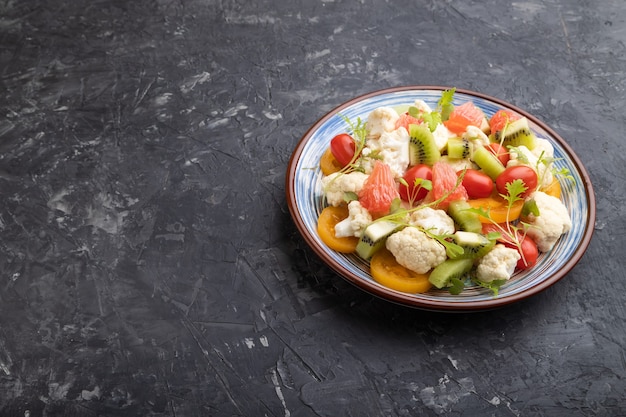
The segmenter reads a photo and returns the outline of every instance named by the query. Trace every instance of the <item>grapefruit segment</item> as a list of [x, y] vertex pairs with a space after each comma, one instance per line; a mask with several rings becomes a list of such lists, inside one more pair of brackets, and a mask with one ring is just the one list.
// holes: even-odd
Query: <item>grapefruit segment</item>
[[494, 133], [503, 129], [507, 124], [519, 119], [521, 117], [509, 110], [502, 109], [499, 110], [490, 118], [489, 123], [491, 133]]
[[446, 196], [438, 205], [439, 208], [446, 210], [450, 202], [456, 200], [468, 200], [468, 192], [462, 184], [457, 185], [458, 177], [453, 167], [444, 162], [436, 162], [432, 168], [432, 200], [435, 201], [440, 199]]
[[477, 107], [474, 103], [470, 101], [455, 107], [447, 120], [442, 123], [453, 133], [460, 135], [466, 130], [467, 126], [475, 126], [480, 128], [485, 118], [484, 114], [481, 109]]
[[365, 182], [362, 189], [357, 196], [362, 206], [369, 211], [373, 218], [381, 217], [389, 213], [393, 200], [400, 197], [390, 167], [386, 164], [379, 161], [376, 161], [372, 172]]

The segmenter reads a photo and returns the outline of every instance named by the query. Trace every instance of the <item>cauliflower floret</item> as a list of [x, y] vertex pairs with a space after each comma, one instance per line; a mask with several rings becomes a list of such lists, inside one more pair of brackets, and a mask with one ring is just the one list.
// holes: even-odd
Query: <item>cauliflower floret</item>
[[449, 130], [448, 130], [446, 126], [441, 123], [440, 122], [432, 133], [436, 144], [440, 152], [446, 148], [448, 139], [457, 136]]
[[537, 245], [540, 252], [548, 252], [562, 235], [571, 229], [572, 225], [571, 219], [567, 209], [560, 199], [549, 195], [540, 191], [536, 191], [527, 198], [535, 200], [539, 213], [539, 217], [532, 214], [522, 216], [522, 220], [530, 225], [527, 231], [527, 235], [531, 237]]
[[380, 160], [389, 166], [394, 177], [402, 177], [410, 162], [409, 145], [410, 137], [405, 128], [402, 127], [390, 132], [383, 132], [378, 139], [368, 139], [366, 146], [362, 151], [362, 155], [367, 157], [374, 152], [377, 154], [377, 158], [363, 158], [362, 167], [367, 173], [371, 173], [376, 160]]
[[413, 106], [417, 108], [420, 112], [428, 113], [433, 112], [431, 108], [425, 101], [420, 99], [416, 99], [414, 102]]
[[440, 235], [451, 234], [455, 232], [454, 220], [443, 210], [439, 209], [434, 209], [430, 207], [424, 207], [422, 209], [412, 212], [408, 220], [409, 225], [418, 226], [425, 230], [429, 230], [432, 234]]
[[511, 158], [507, 164], [507, 167], [519, 165], [528, 165], [537, 173], [539, 185], [538, 186], [539, 188], [550, 185], [554, 179], [550, 168], [550, 164], [545, 164], [540, 161], [538, 156], [536, 155], [525, 146], [524, 145], [510, 149], [510, 154]]
[[522, 258], [516, 249], [509, 248], [502, 244], [496, 244], [493, 249], [478, 261], [476, 276], [478, 280], [485, 282], [491, 282], [495, 280], [508, 280], [512, 275], [515, 270], [517, 262]]
[[434, 239], [431, 238], [423, 232], [416, 228], [409, 226], [393, 234], [387, 238], [386, 247], [395, 257], [398, 263], [408, 269], [420, 274], [424, 274], [447, 259], [445, 247]]
[[376, 138], [385, 132], [390, 132], [394, 130], [396, 122], [399, 118], [398, 114], [392, 107], [379, 107], [372, 111], [369, 115], [366, 122], [366, 127], [370, 137]]
[[470, 124], [466, 129], [465, 134], [464, 132], [463, 137], [478, 145], [489, 145], [490, 141], [487, 135], [479, 128]]
[[353, 200], [348, 205], [349, 214], [347, 218], [336, 224], [334, 228], [336, 237], [360, 237], [365, 228], [373, 221], [371, 214], [361, 204], [358, 200]]
[[536, 144], [532, 151], [535, 156], [539, 158], [554, 158], [554, 148], [552, 144], [546, 139], [540, 138], [536, 138]]
[[334, 173], [322, 178], [322, 185], [328, 204], [334, 206], [338, 206], [344, 203], [344, 194], [347, 192], [359, 193], [363, 187], [364, 182], [368, 177], [368, 175], [358, 171], [354, 171], [346, 174], [342, 173]]

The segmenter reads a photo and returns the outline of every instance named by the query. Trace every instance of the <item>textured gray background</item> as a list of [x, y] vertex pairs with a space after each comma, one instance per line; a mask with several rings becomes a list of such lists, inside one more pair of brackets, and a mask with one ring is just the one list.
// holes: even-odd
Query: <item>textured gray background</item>
[[[624, 217], [626, 166], [624, 147], [626, 68], [626, 4], [621, 0], [533, 0], [520, 2], [451, 0], [345, 1], [337, 0], [261, 1], [171, 0], [28, 1], [0, 0], [0, 415], [5, 416], [472, 416], [626, 416]], [[371, 297], [334, 275], [306, 246], [289, 217], [284, 194], [284, 173], [295, 143], [320, 116], [350, 98], [373, 90], [400, 85], [443, 85], [475, 90], [507, 101], [538, 116], [565, 138], [589, 170], [598, 200], [596, 231], [588, 253], [565, 279], [530, 300], [493, 312], [449, 315], [409, 310]]]

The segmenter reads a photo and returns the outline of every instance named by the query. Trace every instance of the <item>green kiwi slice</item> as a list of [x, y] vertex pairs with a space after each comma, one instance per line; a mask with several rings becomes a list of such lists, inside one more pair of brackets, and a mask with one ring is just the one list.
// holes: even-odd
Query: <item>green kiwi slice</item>
[[457, 278], [461, 279], [464, 275], [472, 269], [473, 265], [473, 260], [471, 259], [459, 258], [461, 259], [448, 259], [433, 269], [429, 276], [429, 280], [436, 288], [440, 289], [448, 286], [450, 282], [453, 278]]
[[441, 156], [434, 137], [429, 128], [424, 124], [421, 125], [411, 124], [409, 126], [409, 133], [410, 137], [409, 148], [410, 163], [412, 166], [422, 164], [432, 165], [439, 160]]
[[382, 220], [380, 221], [376, 221], [367, 226], [367, 228], [363, 231], [356, 248], [356, 253], [363, 259], [368, 260], [379, 250], [385, 245], [387, 237], [399, 229], [401, 226], [397, 223]]
[[482, 232], [482, 224], [480, 221], [478, 214], [467, 210], [472, 208], [465, 200], [455, 200], [449, 203], [448, 213], [461, 230], [464, 231], [478, 233]]
[[504, 147], [511, 146], [525, 146], [531, 150], [536, 147], [537, 141], [536, 136], [529, 127], [527, 118], [523, 117], [510, 123], [501, 131], [495, 133], [495, 141], [501, 143]]
[[479, 258], [487, 254], [495, 245], [495, 240], [491, 240], [482, 234], [473, 232], [461, 231], [456, 231], [453, 236], [453, 238], [456, 244], [463, 248], [463, 254], [456, 256], [455, 259], [467, 258], [468, 259], [474, 259]]
[[505, 170], [504, 166], [496, 156], [483, 146], [478, 146], [474, 150], [472, 158], [475, 163], [479, 166], [484, 173], [494, 180]]
[[449, 158], [456, 159], [463, 159], [471, 157], [471, 145], [470, 141], [466, 138], [450, 138], [447, 143], [447, 151]]

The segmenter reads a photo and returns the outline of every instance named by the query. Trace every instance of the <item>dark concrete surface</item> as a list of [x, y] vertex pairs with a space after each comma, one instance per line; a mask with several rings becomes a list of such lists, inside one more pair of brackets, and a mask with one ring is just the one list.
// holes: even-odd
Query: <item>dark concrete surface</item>
[[[0, 416], [626, 416], [625, 217], [626, 4], [622, 0], [434, 1], [313, 0], [281, 1], [155, 0], [35, 1], [1, 0], [0, 15]], [[283, 175], [298, 138], [324, 113], [358, 94], [400, 85], [442, 85], [474, 90], [497, 97], [535, 114], [566, 139], [590, 172], [598, 203], [594, 238], [584, 258], [561, 282], [529, 300], [491, 312], [449, 315], [408, 309], [375, 298], [351, 286], [322, 264], [300, 237], [287, 211]]]

